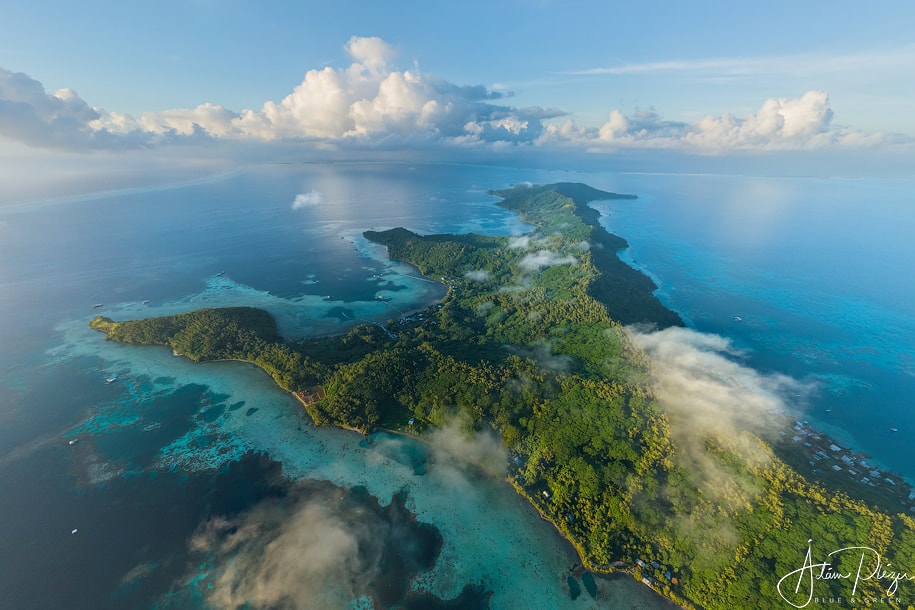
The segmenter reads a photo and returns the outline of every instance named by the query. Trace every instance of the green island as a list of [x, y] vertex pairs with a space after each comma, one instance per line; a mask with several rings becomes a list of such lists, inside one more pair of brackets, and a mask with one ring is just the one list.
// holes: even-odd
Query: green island
[[[634, 198], [605, 192], [580, 184], [556, 184], [491, 192], [535, 229], [520, 238], [472, 235], [419, 235], [402, 228], [364, 234], [368, 239], [387, 246], [390, 257], [415, 265], [425, 276], [441, 281], [450, 288], [441, 303], [385, 324], [362, 324], [341, 335], [293, 340], [281, 337], [269, 312], [250, 308], [205, 309], [175, 316], [120, 322], [97, 316], [89, 325], [121, 343], [167, 346], [195, 361], [234, 359], [254, 363], [300, 400], [317, 425], [336, 425], [366, 433], [374, 429], [407, 430], [417, 435], [458, 418], [468, 431], [494, 429], [510, 453], [508, 481], [573, 543], [586, 570], [603, 573], [624, 571], [685, 608], [785, 608], [789, 599], [801, 606], [812, 582], [816, 597], [883, 601], [891, 607], [913, 607], [915, 584], [887, 574], [915, 569], [915, 519], [903, 513], [898, 497], [881, 487], [846, 485], [843, 478], [816, 477], [813, 460], [782, 437], [762, 438], [747, 431], [692, 439], [701, 449], [702, 469], [672, 433], [670, 417], [650, 386], [652, 364], [625, 327], [639, 322], [662, 328], [683, 324], [653, 296], [654, 283], [616, 257], [627, 242], [603, 230], [589, 201]], [[785, 430], [806, 431], [828, 447], [829, 441], [786, 417]], [[813, 568], [796, 573], [804, 564], [813, 539]], [[851, 546], [868, 547], [871, 551], [828, 553]], [[864, 579], [873, 570], [878, 552], [883, 571]], [[866, 558], [861, 580], [855, 581], [862, 555]], [[702, 475], [711, 468], [717, 475], [710, 480]], [[792, 573], [780, 590], [778, 579]]]

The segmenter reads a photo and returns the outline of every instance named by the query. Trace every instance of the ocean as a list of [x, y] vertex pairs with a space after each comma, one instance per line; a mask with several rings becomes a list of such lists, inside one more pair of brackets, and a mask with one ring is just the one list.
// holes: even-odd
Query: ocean
[[[249, 594], [264, 605], [308, 601], [317, 607], [368, 607], [368, 600], [349, 591], [352, 581], [394, 605], [413, 589], [426, 607], [456, 598], [455, 607], [665, 607], [665, 602], [629, 578], [597, 579], [597, 592], [570, 596], [568, 573], [577, 560], [571, 547], [502, 481], [399, 435], [378, 434], [370, 443], [347, 431], [314, 428], [297, 403], [255, 367], [238, 363], [194, 364], [162, 348], [113, 345], [85, 325], [97, 313], [117, 319], [155, 316], [214, 306], [253, 305], [273, 312], [286, 337], [339, 333], [355, 320], [384, 320], [442, 297], [441, 289], [360, 236], [363, 230], [403, 226], [421, 232], [523, 233], [527, 228], [485, 192], [520, 182], [579, 181], [612, 191], [638, 194], [639, 200], [597, 204], [606, 227], [631, 242], [623, 256], [657, 280], [660, 298], [696, 330], [728, 336], [749, 367], [789, 375], [816, 387], [807, 403], [794, 405], [802, 417], [912, 479], [915, 475], [904, 450], [915, 423], [908, 397], [915, 395], [915, 282], [903, 267], [912, 257], [911, 181], [552, 171], [509, 167], [375, 163], [264, 165], [190, 184], [0, 207], [0, 432], [0, 595], [14, 608], [176, 608], [230, 605]], [[260, 570], [266, 556], [283, 551], [296, 569]], [[375, 527], [352, 527], [369, 513]], [[342, 564], [321, 549], [341, 548]], [[252, 566], [244, 577], [231, 566]]]
[[915, 183], [911, 179], [887, 180], [658, 174], [621, 176], [612, 184], [641, 194], [636, 206], [598, 204], [606, 228], [625, 237], [631, 244], [623, 259], [652, 276], [661, 287], [657, 293], [663, 303], [681, 314], [690, 328], [727, 337], [742, 354], [740, 361], [758, 371], [786, 374], [814, 388], [806, 401], [788, 405], [794, 414], [834, 437], [844, 445], [872, 455], [875, 462], [915, 481], [910, 445], [915, 426], [915, 278], [907, 266], [915, 256]]

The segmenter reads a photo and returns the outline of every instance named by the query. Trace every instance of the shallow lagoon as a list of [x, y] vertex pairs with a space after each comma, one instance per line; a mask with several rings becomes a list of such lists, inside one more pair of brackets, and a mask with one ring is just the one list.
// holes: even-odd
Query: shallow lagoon
[[[5, 493], [0, 508], [14, 548], [28, 547], [28, 552], [2, 554], [2, 590], [20, 607], [46, 607], [69, 603], [101, 608], [125, 605], [203, 606], [231, 563], [233, 554], [202, 558], [190, 548], [193, 536], [223, 513], [235, 515], [257, 510], [276, 492], [265, 474], [281, 469], [286, 481], [323, 481], [344, 489], [363, 489], [384, 506], [404, 492], [405, 509], [441, 534], [441, 548], [435, 565], [409, 577], [412, 591], [466, 602], [466, 607], [563, 607], [652, 606], [663, 602], [631, 579], [597, 579], [596, 598], [585, 592], [572, 601], [567, 578], [577, 559], [569, 544], [501, 479], [404, 436], [378, 434], [367, 444], [356, 433], [313, 427], [299, 404], [255, 367], [239, 363], [194, 364], [163, 349], [108, 344], [85, 324], [96, 312], [118, 319], [163, 315], [204, 307], [251, 305], [271, 310], [287, 337], [341, 332], [356, 320], [383, 321], [434, 301], [442, 295], [442, 286], [419, 277], [414, 268], [389, 261], [382, 250], [361, 238], [361, 229], [407, 225], [422, 231], [521, 233], [525, 226], [493, 204], [484, 187], [509, 185], [513, 171], [472, 168], [270, 168], [170, 191], [139, 192], [10, 211], [4, 225], [17, 227], [16, 240], [5, 242], [1, 281], [17, 289], [4, 292], [5, 305], [22, 315], [3, 326], [3, 384], [5, 428], [0, 437]], [[293, 211], [296, 193], [321, 191], [321, 203]], [[40, 589], [36, 575], [54, 585]], [[356, 598], [353, 606], [366, 607], [367, 598]], [[113, 373], [119, 381], [103, 383]]]
[[[518, 219], [494, 206], [484, 191], [517, 182], [582, 181], [607, 190], [638, 193], [640, 200], [601, 208], [607, 227], [630, 240], [629, 259], [658, 279], [663, 301], [684, 314], [695, 328], [731, 337], [752, 366], [819, 381], [820, 393], [797, 409], [832, 434], [904, 473], [911, 466], [902, 432], [915, 428], [906, 397], [913, 393], [915, 287], [904, 267], [913, 254], [901, 235], [915, 228], [903, 207], [912, 185], [814, 180], [557, 172], [505, 168], [349, 164], [267, 167], [205, 183], [3, 211], [0, 250], [0, 306], [10, 314], [0, 321], [0, 484], [0, 533], [11, 551], [0, 552], [0, 591], [18, 607], [50, 607], [82, 600], [93, 607], [119, 607], [127, 599], [172, 606], [204, 602], [181, 597], [181, 582], [204, 586], [219, 574], [218, 564], [192, 564], [188, 541], [218, 511], [249, 511], [272, 492], [253, 483], [278, 467], [290, 479], [315, 479], [347, 488], [362, 486], [383, 505], [407, 488], [406, 507], [442, 534], [441, 556], [433, 568], [412, 579], [414, 589], [452, 598], [473, 583], [492, 591], [491, 607], [644, 607], [662, 602], [633, 580], [598, 580], [597, 602], [584, 591], [572, 602], [567, 570], [576, 562], [572, 549], [505, 484], [446, 456], [423, 462], [424, 446], [403, 437], [379, 436], [370, 446], [348, 431], [314, 429], [296, 402], [254, 367], [235, 363], [193, 364], [164, 350], [107, 344], [85, 324], [97, 312], [115, 318], [144, 317], [220, 305], [251, 305], [269, 309], [289, 337], [339, 332], [357, 319], [381, 321], [439, 298], [442, 287], [416, 277], [415, 269], [388, 261], [381, 250], [361, 238], [361, 230], [402, 225], [424, 232], [522, 233]], [[728, 232], [747, 212], [768, 218], [765, 233]], [[296, 194], [320, 191], [320, 202], [293, 211]], [[269, 463], [245, 462], [251, 451], [266, 452]], [[860, 221], [862, 201], [879, 210]], [[114, 372], [121, 380], [108, 386], [103, 380]], [[899, 436], [885, 433], [895, 423]]]

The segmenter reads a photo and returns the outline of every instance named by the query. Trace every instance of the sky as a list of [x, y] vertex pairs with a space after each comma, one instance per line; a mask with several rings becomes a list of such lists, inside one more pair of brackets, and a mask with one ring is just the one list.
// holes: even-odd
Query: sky
[[213, 149], [283, 154], [291, 150], [343, 156], [353, 150], [570, 151], [597, 155], [637, 151], [679, 151], [689, 155], [720, 155], [749, 151], [894, 151], [909, 155], [915, 136], [915, 3], [900, 1], [867, 4], [772, 0], [766, 3], [497, 0], [453, 3], [394, 0], [387, 2], [283, 2], [236, 0], [163, 0], [145, 3], [14, 1], [0, 3], [0, 157], [8, 160], [41, 157], [41, 152], [76, 154], [94, 151]]

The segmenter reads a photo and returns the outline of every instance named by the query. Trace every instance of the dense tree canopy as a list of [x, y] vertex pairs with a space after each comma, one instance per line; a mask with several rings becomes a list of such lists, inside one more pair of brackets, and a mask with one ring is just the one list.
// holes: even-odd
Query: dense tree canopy
[[[368, 238], [387, 246], [391, 257], [415, 264], [423, 273], [450, 286], [442, 304], [385, 325], [393, 334], [372, 325], [360, 325], [343, 335], [284, 343], [269, 313], [247, 308], [213, 309], [148, 320], [117, 322], [99, 317], [90, 324], [118, 342], [167, 345], [196, 361], [231, 358], [253, 362], [271, 374], [280, 386], [296, 393], [320, 384], [327, 396], [308, 408], [317, 424], [336, 424], [367, 431], [377, 426], [397, 428], [413, 417], [417, 432], [459, 415], [475, 427], [497, 430], [512, 456], [510, 481], [575, 544], [586, 566], [595, 570], [628, 569], [683, 605], [722, 608], [786, 607], [775, 586], [780, 577], [802, 566], [811, 538], [823, 554], [852, 544], [868, 545], [901, 570], [915, 571], [915, 535], [912, 518], [881, 511], [836, 489], [829, 490], [809, 481], [777, 457], [765, 442], [746, 433], [735, 439], [705, 438], [702, 460], [716, 476], [700, 473], [671, 436], [670, 421], [648, 385], [648, 357], [634, 346], [621, 323], [681, 324], [680, 318], [656, 301], [652, 281], [620, 262], [615, 254], [626, 242], [601, 230], [588, 201], [620, 197], [581, 185], [564, 184], [496, 192], [535, 229], [521, 238], [450, 235], [420, 236], [403, 229], [365, 233]], [[851, 598], [853, 582], [847, 579], [817, 581], [818, 596]], [[884, 598], [889, 582], [875, 578], [857, 583], [857, 598]], [[854, 556], [834, 559], [837, 572], [855, 571]]]

